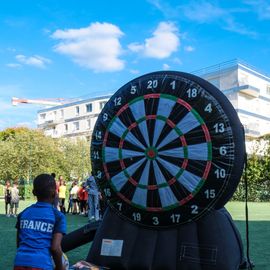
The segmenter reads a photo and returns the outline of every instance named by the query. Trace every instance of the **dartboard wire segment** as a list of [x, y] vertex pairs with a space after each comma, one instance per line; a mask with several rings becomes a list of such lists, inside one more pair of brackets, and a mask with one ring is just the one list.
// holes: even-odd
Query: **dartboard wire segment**
[[[197, 219], [216, 205], [225, 203], [221, 199], [231, 196], [239, 180], [241, 174], [236, 172], [235, 161], [239, 161], [236, 150], [236, 137], [235, 130], [240, 133], [240, 127], [238, 118], [232, 119], [230, 111], [217, 99], [223, 98], [212, 85], [206, 84], [207, 89], [202, 85], [187, 78], [187, 74], [157, 72], [134, 80], [117, 91], [104, 108], [97, 122], [93, 135], [91, 151], [93, 168], [98, 182], [111, 207], [121, 216], [129, 220], [146, 226], [161, 227], [173, 226]], [[225, 101], [226, 107], [229, 102]]]

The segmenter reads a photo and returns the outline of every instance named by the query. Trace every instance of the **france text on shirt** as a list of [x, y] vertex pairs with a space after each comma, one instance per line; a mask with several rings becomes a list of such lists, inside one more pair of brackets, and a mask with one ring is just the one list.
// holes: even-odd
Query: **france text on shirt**
[[38, 231], [51, 233], [53, 232], [54, 224], [49, 223], [41, 221], [25, 220], [20, 220], [20, 229], [29, 229]]

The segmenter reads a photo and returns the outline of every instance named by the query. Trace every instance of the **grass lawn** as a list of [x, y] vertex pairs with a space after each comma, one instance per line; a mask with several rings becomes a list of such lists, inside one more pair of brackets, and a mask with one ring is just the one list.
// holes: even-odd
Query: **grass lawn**
[[[249, 203], [249, 215], [250, 223], [249, 221], [250, 233], [250, 255], [251, 259], [255, 264], [257, 270], [270, 270], [270, 203]], [[13, 261], [16, 249], [15, 242], [15, 238], [16, 232], [15, 228], [16, 218], [7, 218], [4, 214], [4, 203], [1, 199], [0, 204], [0, 269], [9, 270], [13, 268]], [[238, 202], [231, 202], [226, 205], [226, 207], [233, 217], [245, 244], [245, 220], [244, 203]], [[73, 263], [86, 257], [89, 250], [89, 244], [76, 249], [67, 253], [67, 255], [71, 263]], [[87, 223], [87, 218], [78, 216], [67, 215], [68, 233], [78, 228], [79, 228]], [[33, 202], [25, 201], [20, 201], [20, 211]]]
[[[16, 231], [15, 226], [16, 222], [16, 218], [12, 217], [7, 218], [4, 214], [4, 201], [0, 199], [0, 270], [13, 270], [13, 260], [15, 255], [16, 249]], [[84, 217], [76, 215], [76, 216], [68, 214], [66, 215], [67, 221], [67, 228], [68, 232], [75, 230], [87, 224], [88, 218]], [[70, 263], [74, 263], [80, 260], [85, 259], [88, 253], [89, 249], [89, 244], [80, 247], [67, 253]], [[20, 201], [19, 210], [22, 211], [26, 207], [33, 203], [33, 201]]]

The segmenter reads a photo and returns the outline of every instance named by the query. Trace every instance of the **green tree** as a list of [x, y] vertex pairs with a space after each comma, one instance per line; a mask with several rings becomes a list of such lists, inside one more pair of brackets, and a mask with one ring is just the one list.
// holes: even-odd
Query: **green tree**
[[23, 128], [10, 128], [0, 132], [0, 179], [4, 180], [17, 178], [30, 180], [40, 173], [50, 173], [54, 172], [58, 175], [63, 175], [66, 180], [74, 177], [82, 179], [88, 175], [90, 171], [90, 162], [89, 143], [83, 140], [54, 139], [50, 137], [46, 137], [41, 131], [33, 129]]
[[68, 174], [69, 172], [69, 177], [78, 179], [82, 180], [86, 178], [89, 174], [91, 170], [90, 157], [90, 147], [88, 142], [82, 139], [72, 140], [68, 140], [64, 139], [62, 140], [61, 141], [61, 147], [63, 154], [63, 168], [65, 169], [65, 173]]

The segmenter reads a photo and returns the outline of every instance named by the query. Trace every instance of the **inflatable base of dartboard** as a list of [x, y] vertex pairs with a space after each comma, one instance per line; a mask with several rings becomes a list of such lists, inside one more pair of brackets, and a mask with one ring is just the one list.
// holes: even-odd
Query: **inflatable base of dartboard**
[[128, 270], [220, 270], [237, 270], [244, 261], [243, 248], [240, 234], [235, 226], [229, 213], [223, 208], [219, 210], [215, 210], [199, 220], [195, 222], [191, 222], [178, 227], [162, 230], [150, 230], [125, 221], [118, 216], [115, 212], [108, 208], [102, 222], [97, 231], [86, 261], [111, 269], [119, 270], [123, 269]]

